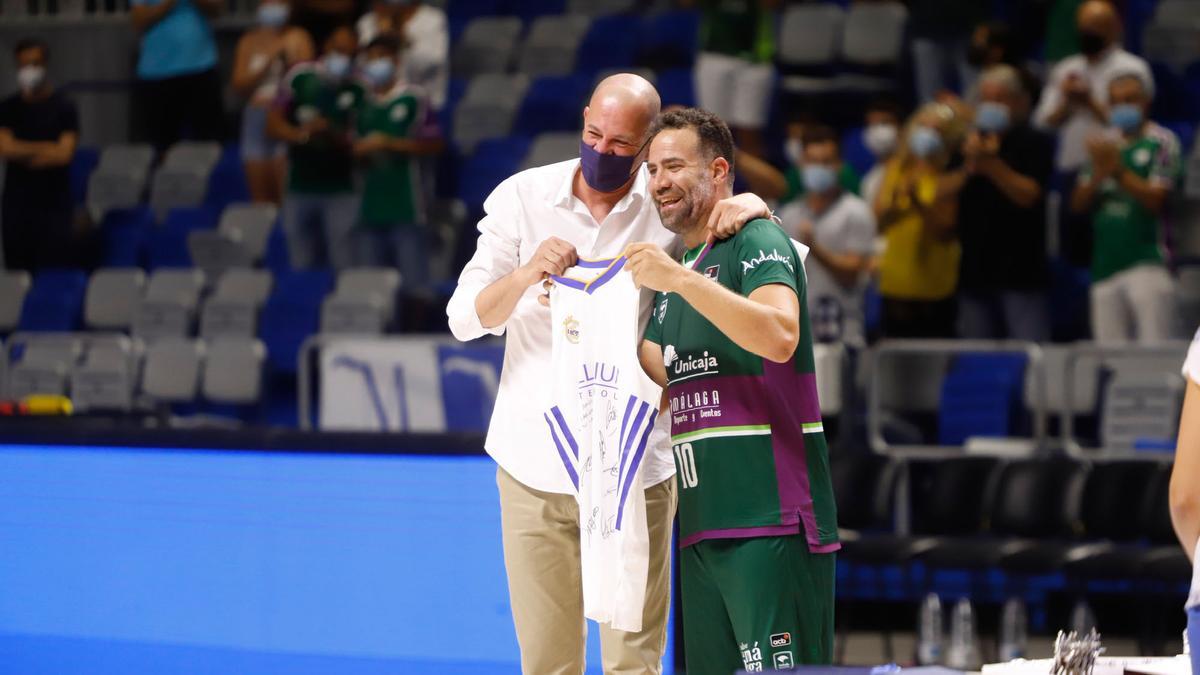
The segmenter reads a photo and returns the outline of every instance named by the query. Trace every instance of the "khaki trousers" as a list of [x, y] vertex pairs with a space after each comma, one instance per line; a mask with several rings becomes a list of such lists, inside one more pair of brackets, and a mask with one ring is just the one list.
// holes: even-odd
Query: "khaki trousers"
[[[585, 668], [586, 622], [583, 611], [578, 505], [573, 495], [542, 492], [521, 484], [503, 469], [497, 471], [501, 507], [503, 546], [513, 616], [525, 675], [581, 675]], [[629, 633], [600, 626], [602, 661], [605, 674], [661, 674], [670, 596], [670, 555], [672, 524], [677, 504], [675, 481], [673, 477], [645, 490], [650, 552], [642, 632]]]

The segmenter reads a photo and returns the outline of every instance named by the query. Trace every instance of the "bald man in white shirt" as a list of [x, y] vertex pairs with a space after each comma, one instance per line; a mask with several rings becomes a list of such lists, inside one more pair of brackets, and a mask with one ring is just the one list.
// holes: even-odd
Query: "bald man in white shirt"
[[[677, 237], [662, 226], [651, 196], [644, 162], [647, 133], [660, 108], [660, 98], [651, 83], [634, 74], [617, 74], [599, 83], [584, 111], [579, 158], [523, 171], [502, 182], [485, 201], [476, 253], [464, 269], [447, 310], [451, 331], [460, 341], [506, 333], [506, 349], [500, 385], [484, 448], [497, 461], [504, 549], [511, 604], [525, 674], [583, 673], [586, 631], [582, 593], [578, 508], [570, 481], [544, 428], [542, 411], [551, 406], [552, 327], [541, 284], [550, 275], [560, 274], [578, 260], [618, 257], [630, 242], [653, 242], [674, 253], [679, 249]], [[676, 501], [673, 460], [667, 418], [661, 415], [645, 457], [644, 476], [650, 559], [641, 632], [622, 632], [601, 625], [602, 659], [605, 673], [661, 673], [670, 593], [670, 539]], [[728, 236], [751, 218], [771, 215], [765, 203], [754, 195], [738, 195], [719, 204], [708, 224], [716, 236]], [[639, 333], [646, 326], [654, 293], [643, 288]]]

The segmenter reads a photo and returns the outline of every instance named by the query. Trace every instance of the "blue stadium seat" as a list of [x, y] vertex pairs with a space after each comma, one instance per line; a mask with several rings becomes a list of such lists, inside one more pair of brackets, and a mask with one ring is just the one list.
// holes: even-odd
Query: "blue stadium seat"
[[250, 201], [249, 191], [240, 154], [240, 146], [235, 143], [224, 145], [220, 158], [210, 174], [205, 203], [222, 208], [232, 203]]
[[863, 127], [856, 126], [844, 131], [841, 142], [841, 154], [843, 161], [851, 165], [861, 177], [866, 174], [875, 163], [875, 157], [865, 145], [863, 141]]
[[694, 106], [696, 103], [693, 74], [691, 68], [676, 68], [659, 72], [657, 86], [663, 106], [672, 105]]
[[99, 162], [99, 150], [93, 147], [81, 147], [77, 148], [69, 167], [71, 192], [75, 205], [82, 205], [86, 197], [86, 191], [88, 179]]
[[32, 287], [26, 296], [17, 330], [25, 331], [63, 332], [77, 330], [80, 321], [87, 280], [86, 274], [82, 270], [66, 269], [48, 269], [36, 273]]
[[691, 67], [697, 50], [699, 27], [699, 14], [694, 11], [681, 10], [649, 15], [644, 18], [639, 27], [637, 34], [636, 61], [637, 65], [657, 69]]
[[141, 267], [143, 263], [144, 251], [148, 237], [156, 226], [153, 211], [145, 205], [126, 209], [115, 209], [107, 211], [101, 224], [103, 244], [102, 267]]
[[633, 66], [635, 59], [637, 43], [638, 17], [630, 15], [615, 15], [596, 18], [593, 22], [581, 45], [577, 56], [576, 72], [593, 73], [608, 69], [625, 69]]
[[579, 74], [560, 77], [540, 77], [532, 83], [515, 119], [513, 133], [531, 136], [548, 131], [578, 131], [582, 126], [581, 116], [590, 83], [589, 78]]
[[292, 271], [287, 245], [287, 238], [282, 226], [277, 224], [272, 230], [268, 237], [267, 246], [263, 261], [263, 266], [271, 271], [275, 277], [287, 275]]
[[187, 242], [191, 231], [215, 228], [220, 214], [220, 210], [212, 206], [200, 206], [173, 209], [169, 212], [163, 225], [152, 230], [147, 243], [147, 266], [151, 269], [166, 267], [190, 267], [192, 262]]
[[266, 345], [268, 369], [281, 373], [296, 373], [299, 348], [305, 339], [318, 331], [321, 302], [333, 287], [333, 274], [328, 269], [291, 272], [277, 277], [272, 295], [268, 299], [261, 313], [259, 337]]
[[458, 196], [471, 211], [478, 211], [489, 194], [499, 183], [517, 171], [518, 167], [528, 151], [531, 142], [528, 137], [520, 136], [486, 140], [481, 142], [474, 153], [465, 163], [460, 173]]
[[939, 442], [944, 445], [961, 445], [971, 436], [1003, 437], [1013, 435], [1017, 430], [1022, 400], [1026, 356], [1022, 354], [967, 354], [956, 357], [943, 381], [939, 415]]

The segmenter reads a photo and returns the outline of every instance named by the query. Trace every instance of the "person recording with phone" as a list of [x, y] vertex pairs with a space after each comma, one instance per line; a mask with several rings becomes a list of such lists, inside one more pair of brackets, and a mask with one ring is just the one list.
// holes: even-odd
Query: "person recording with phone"
[[960, 263], [958, 319], [960, 336], [968, 338], [1044, 341], [1050, 338], [1047, 293], [1048, 277], [1046, 247], [1045, 190], [1053, 170], [1053, 141], [1049, 136], [1030, 127], [1021, 112], [1028, 108], [1020, 73], [1013, 66], [1001, 64], [986, 68], [979, 80], [980, 101], [972, 128], [962, 146], [962, 165], [943, 182], [942, 190], [958, 197], [957, 230], [962, 250]]

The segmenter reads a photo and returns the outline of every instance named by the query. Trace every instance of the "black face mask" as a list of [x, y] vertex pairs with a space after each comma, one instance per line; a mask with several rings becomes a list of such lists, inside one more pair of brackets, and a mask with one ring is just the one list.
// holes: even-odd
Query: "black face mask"
[[1081, 32], [1079, 36], [1080, 40], [1080, 49], [1083, 54], [1087, 56], [1094, 56], [1100, 53], [1108, 46], [1106, 38], [1102, 35], [1095, 33], [1085, 32]]
[[967, 50], [966, 59], [969, 65], [976, 68], [983, 66], [987, 56], [988, 48], [984, 45], [970, 44]]

